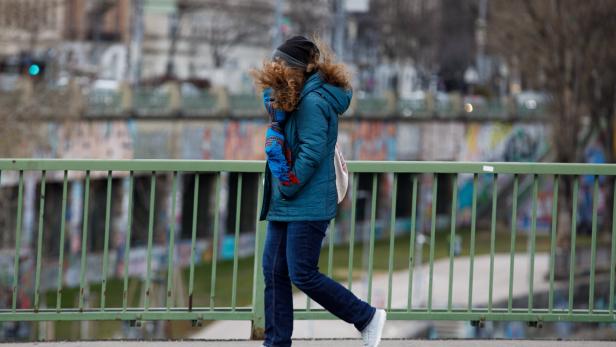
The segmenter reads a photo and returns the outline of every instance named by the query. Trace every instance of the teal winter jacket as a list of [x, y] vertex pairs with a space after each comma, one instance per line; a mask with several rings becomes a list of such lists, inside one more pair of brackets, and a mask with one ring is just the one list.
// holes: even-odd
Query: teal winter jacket
[[351, 102], [352, 91], [325, 83], [320, 73], [315, 73], [306, 80], [301, 93], [297, 109], [291, 113], [283, 128], [286, 145], [291, 150], [291, 169], [299, 180], [297, 184], [283, 185], [271, 173], [266, 164], [264, 194], [260, 219], [272, 221], [306, 221], [329, 220], [335, 217], [337, 206], [337, 193], [335, 180], [334, 153], [338, 130], [338, 116], [345, 112]]

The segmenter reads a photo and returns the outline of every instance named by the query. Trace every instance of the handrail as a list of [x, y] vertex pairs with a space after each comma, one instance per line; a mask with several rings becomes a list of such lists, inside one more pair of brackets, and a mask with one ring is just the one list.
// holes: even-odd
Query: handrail
[[[350, 172], [365, 173], [457, 173], [496, 174], [585, 175], [616, 175], [616, 164], [557, 163], [492, 162], [458, 162], [436, 161], [365, 161], [357, 160], [348, 162], [348, 168]], [[85, 159], [0, 159], [0, 170], [67, 170], [82, 171], [86, 170], [95, 171], [163, 171], [196, 172], [263, 172], [266, 162], [257, 160], [176, 160], [142, 159], [120, 160]]]
[[[383, 302], [393, 320], [469, 320], [481, 325], [486, 320], [522, 320], [538, 326], [546, 321], [595, 322], [616, 322], [613, 312], [616, 277], [616, 204], [610, 200], [599, 219], [599, 204], [616, 177], [616, 164], [595, 164], [468, 162], [349, 161], [350, 191], [340, 208], [344, 212], [331, 222], [323, 258], [327, 260], [327, 273], [334, 276], [334, 252], [348, 252], [348, 263], [342, 265], [347, 286], [374, 304], [375, 295], [385, 295]], [[3, 233], [14, 233], [12, 244], [5, 247], [0, 257], [10, 258], [11, 299], [7, 306], [0, 306], [0, 321], [131, 320], [253, 320], [253, 337], [262, 336], [264, 324], [263, 281], [261, 262], [267, 222], [258, 221], [265, 165], [263, 161], [197, 160], [86, 160], [64, 159], [0, 159], [0, 189], [13, 189], [6, 199], [15, 200], [13, 223], [4, 224]], [[559, 282], [555, 274], [557, 267], [556, 234], [563, 228], [570, 242], [563, 279]], [[590, 194], [590, 240], [578, 234], [577, 220], [583, 196], [579, 192]], [[329, 313], [308, 304], [296, 310], [296, 319], [334, 319]], [[132, 278], [140, 278], [143, 304], [136, 304], [128, 299]], [[74, 306], [68, 307], [67, 266], [73, 269], [72, 285], [79, 288]], [[92, 304], [86, 296], [91, 281], [101, 281], [100, 305]], [[104, 225], [103, 247], [95, 251], [89, 245], [97, 223]], [[514, 182], [510, 203], [504, 207], [498, 184]], [[364, 241], [366, 264], [353, 264], [356, 245]], [[427, 291], [417, 287], [418, 266], [425, 261]], [[59, 254], [48, 256], [46, 241], [59, 237]], [[564, 206], [570, 209], [571, 219], [565, 227], [556, 224]], [[549, 224], [541, 234], [538, 209], [549, 211]], [[454, 243], [457, 237], [466, 237], [465, 257], [459, 255]], [[520, 181], [524, 177], [532, 182], [530, 195], [520, 193]], [[582, 247], [589, 247], [590, 264], [580, 264]], [[471, 206], [467, 212], [457, 210], [464, 193]], [[185, 290], [189, 301], [180, 305], [172, 298]], [[547, 304], [533, 298], [536, 291], [548, 292]], [[197, 265], [211, 275], [196, 282]], [[583, 307], [576, 302], [580, 289], [588, 292]], [[181, 267], [189, 268], [187, 285], [182, 286]], [[477, 282], [489, 287], [486, 297], [474, 287]], [[528, 266], [525, 285], [519, 286], [523, 265]], [[67, 240], [71, 240], [71, 259], [64, 259]], [[102, 276], [90, 267], [93, 263], [102, 263]], [[486, 186], [487, 197], [478, 198], [480, 184]], [[165, 297], [161, 302], [153, 292], [160, 286]], [[46, 308], [44, 297], [58, 297]], [[556, 299], [565, 297], [565, 307], [556, 305]], [[572, 197], [557, 193], [567, 187]], [[181, 215], [187, 216], [185, 225], [177, 223]], [[528, 244], [523, 251], [519, 244], [524, 237]], [[49, 214], [61, 211], [60, 215], [48, 221]], [[528, 221], [526, 229], [519, 223], [522, 217]], [[609, 275], [600, 273], [600, 265], [608, 269]], [[467, 190], [461, 184], [472, 177]], [[358, 285], [357, 274], [367, 279]], [[547, 283], [537, 280], [548, 273]], [[97, 222], [93, 210], [104, 218]], [[161, 222], [158, 214], [171, 216]], [[117, 294], [110, 288], [123, 288]], [[496, 220], [507, 213], [507, 220]], [[26, 300], [35, 304], [25, 308]]]

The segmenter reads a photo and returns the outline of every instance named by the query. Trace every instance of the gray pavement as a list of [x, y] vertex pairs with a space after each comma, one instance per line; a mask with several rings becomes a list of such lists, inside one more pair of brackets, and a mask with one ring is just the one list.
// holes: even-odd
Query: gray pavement
[[[385, 340], [380, 345], [380, 347], [482, 347], [589, 347], [599, 347], [616, 346], [616, 342], [608, 341], [540, 341], [518, 340], [494, 340], [488, 341], [468, 340]], [[204, 341], [200, 340], [186, 341], [140, 341], [115, 341], [77, 342], [50, 342], [28, 343], [12, 343], [0, 344], [3, 347], [114, 347], [118, 346], [125, 347], [165, 347], [169, 346], [178, 347], [212, 347], [216, 346], [227, 347], [258, 347], [262, 345], [257, 341]], [[360, 340], [297, 340], [293, 342], [293, 347], [358, 347], [362, 345]]]

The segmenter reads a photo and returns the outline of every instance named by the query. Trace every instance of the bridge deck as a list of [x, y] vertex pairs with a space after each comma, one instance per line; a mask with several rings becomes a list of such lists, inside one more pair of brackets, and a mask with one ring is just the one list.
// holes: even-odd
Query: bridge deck
[[[604, 341], [539, 341], [517, 340], [401, 340], [384, 340], [379, 346], [384, 347], [452, 347], [546, 347], [550, 346], [569, 347], [599, 347], [616, 346], [616, 342]], [[140, 342], [134, 341], [119, 341], [70, 342], [22, 343], [13, 343], [3, 344], [3, 347], [105, 347], [165, 347], [169, 346], [182, 347], [260, 347], [261, 343], [257, 341], [209, 341], [199, 340], [170, 342], [166, 341], [151, 342], [147, 341]], [[362, 345], [360, 340], [347, 339], [345, 340], [297, 340], [292, 344], [296, 347], [357, 347]]]

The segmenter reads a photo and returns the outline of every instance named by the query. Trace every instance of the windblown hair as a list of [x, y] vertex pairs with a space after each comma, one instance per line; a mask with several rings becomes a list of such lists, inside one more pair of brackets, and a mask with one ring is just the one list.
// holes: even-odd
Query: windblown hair
[[315, 37], [314, 41], [321, 53], [314, 54], [305, 71], [295, 68], [290, 67], [280, 60], [269, 60], [264, 62], [261, 69], [255, 69], [250, 72], [258, 89], [261, 90], [268, 88], [272, 89], [273, 104], [274, 108], [278, 108], [288, 112], [295, 110], [299, 102], [299, 97], [305, 81], [307, 74], [316, 71], [321, 74], [323, 79], [326, 83], [346, 89], [351, 89], [351, 78], [349, 73], [344, 64], [335, 61], [335, 57], [330, 48], [319, 39]]

